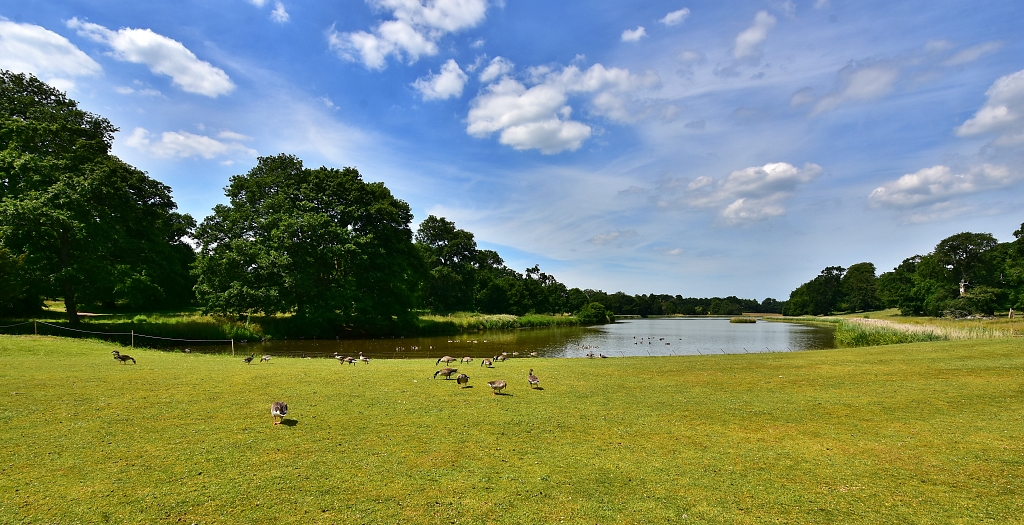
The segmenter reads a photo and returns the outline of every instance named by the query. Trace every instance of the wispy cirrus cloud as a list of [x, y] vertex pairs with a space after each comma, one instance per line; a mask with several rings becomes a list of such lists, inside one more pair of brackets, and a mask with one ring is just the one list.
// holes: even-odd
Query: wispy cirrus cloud
[[73, 17], [66, 23], [69, 28], [74, 29], [81, 35], [94, 41], [108, 45], [112, 50], [112, 55], [116, 60], [146, 65], [152, 73], [170, 77], [174, 85], [187, 92], [199, 94], [213, 98], [232, 92], [236, 87], [224, 71], [198, 58], [180, 42], [146, 29], [123, 28], [117, 31], [113, 31], [97, 24], [82, 21]]

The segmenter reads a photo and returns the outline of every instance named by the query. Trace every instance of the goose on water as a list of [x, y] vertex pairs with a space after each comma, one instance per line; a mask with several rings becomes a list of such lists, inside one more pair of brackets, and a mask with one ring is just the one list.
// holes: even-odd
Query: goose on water
[[[271, 406], [271, 413], [274, 420], [274, 425], [280, 424], [284, 420], [284, 416], [288, 414], [288, 407], [286, 403], [281, 401], [274, 401]], [[281, 420], [277, 421], [279, 417]]]
[[496, 380], [488, 382], [488, 384], [492, 390], [492, 394], [497, 395], [501, 393], [501, 390], [505, 388], [508, 384], [503, 380]]

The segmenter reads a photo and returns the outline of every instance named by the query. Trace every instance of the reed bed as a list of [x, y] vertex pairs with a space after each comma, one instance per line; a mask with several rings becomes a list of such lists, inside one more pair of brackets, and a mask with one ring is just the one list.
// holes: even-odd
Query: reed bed
[[820, 323], [836, 325], [835, 340], [842, 346], [855, 347], [937, 341], [955, 341], [992, 339], [1018, 336], [1020, 332], [996, 325], [939, 319], [909, 318], [913, 322], [907, 322], [867, 317], [796, 317], [783, 319], [787, 322]]
[[487, 315], [483, 314], [454, 314], [449, 316], [435, 315], [421, 315], [419, 319], [420, 332], [424, 334], [449, 334], [479, 331], [521, 329], [519, 328], [535, 328], [565, 326], [577, 326], [581, 323], [576, 317], [568, 316], [533, 315], [519, 316], [508, 314]]

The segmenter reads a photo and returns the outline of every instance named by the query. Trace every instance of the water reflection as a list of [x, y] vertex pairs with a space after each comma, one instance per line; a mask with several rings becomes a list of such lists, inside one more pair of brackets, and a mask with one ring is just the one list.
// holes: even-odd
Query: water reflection
[[625, 320], [599, 327], [530, 329], [495, 332], [482, 332], [455, 336], [358, 340], [279, 340], [238, 345], [235, 352], [242, 354], [256, 353], [283, 356], [327, 357], [334, 355], [357, 356], [361, 352], [369, 358], [438, 358], [446, 355], [458, 358], [473, 357], [475, 365], [484, 357], [492, 358], [503, 353], [524, 357], [535, 351], [539, 357], [585, 357], [588, 353], [603, 354], [609, 357], [688, 355], [716, 353], [743, 353], [793, 351], [835, 347], [833, 327], [762, 321], [751, 324], [730, 323], [726, 318], [664, 318]]

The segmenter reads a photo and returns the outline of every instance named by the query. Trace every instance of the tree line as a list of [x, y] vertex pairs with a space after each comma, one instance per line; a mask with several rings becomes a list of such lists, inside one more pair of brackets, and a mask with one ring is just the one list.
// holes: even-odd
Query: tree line
[[316, 335], [350, 328], [362, 332], [392, 331], [412, 323], [418, 311], [449, 312], [577, 314], [586, 323], [606, 322], [613, 315], [735, 315], [744, 311], [781, 313], [784, 303], [773, 299], [694, 298], [666, 295], [635, 295], [569, 288], [535, 265], [521, 272], [508, 267], [497, 252], [478, 248], [473, 234], [442, 217], [428, 216], [413, 233], [411, 209], [382, 183], [367, 183], [355, 168], [307, 168], [295, 155], [259, 156], [255, 168], [231, 178], [225, 192], [227, 200], [198, 224], [189, 214], [178, 213], [170, 188], [110, 153], [115, 128], [107, 119], [80, 109], [75, 101], [33, 76], [0, 71], [0, 312], [6, 315], [38, 313], [45, 298], [63, 298], [69, 321], [76, 324], [81, 308], [159, 310], [198, 305], [208, 312], [240, 317], [285, 314], [299, 331]]
[[852, 312], [873, 310], [881, 308], [898, 308], [903, 315], [924, 315], [938, 317], [963, 317], [973, 315], [990, 315], [1024, 308], [1024, 223], [1014, 233], [1015, 241], [1000, 243], [989, 233], [962, 232], [943, 239], [928, 254], [909, 257], [895, 268], [876, 277], [874, 264], [868, 262], [858, 263], [847, 268], [832, 266], [826, 268], [817, 276], [792, 292], [784, 310], [786, 315], [823, 315], [839, 311]]

